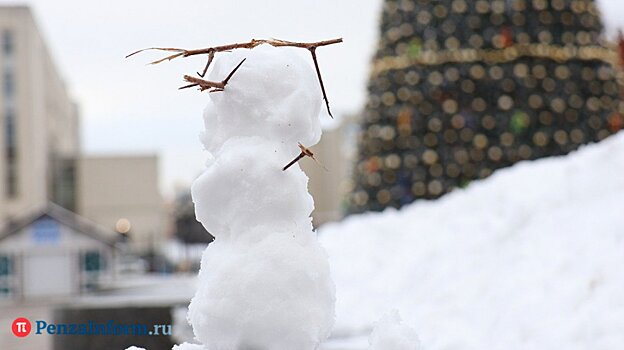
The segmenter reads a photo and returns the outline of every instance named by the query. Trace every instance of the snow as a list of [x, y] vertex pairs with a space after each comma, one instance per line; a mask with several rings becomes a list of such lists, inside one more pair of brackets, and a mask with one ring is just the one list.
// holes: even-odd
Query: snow
[[172, 350], [208, 350], [203, 346], [198, 344], [194, 344], [185, 342], [181, 344], [173, 346]]
[[126, 348], [126, 350], [144, 350], [146, 349], [134, 346], [129, 346], [131, 347]]
[[424, 350], [509, 349], [620, 349], [624, 341], [624, 221], [621, 214], [624, 201], [624, 133], [619, 133], [598, 144], [587, 146], [567, 156], [520, 163], [435, 201], [420, 201], [402, 209], [352, 216], [341, 222], [321, 227], [319, 236], [330, 257], [332, 273], [337, 286], [337, 318], [334, 336], [343, 336], [367, 334], [373, 323], [387, 309], [398, 308], [409, 325], [417, 328]]
[[187, 320], [188, 308], [188, 303], [183, 306], [176, 306], [171, 308], [172, 327], [172, 331], [171, 338], [174, 343], [182, 343], [190, 341], [194, 339], [193, 331]]
[[389, 314], [385, 315], [376, 325], [369, 338], [370, 350], [420, 350], [420, 345], [419, 340], [415, 330], [406, 325], [402, 324], [401, 319], [397, 310], [392, 310]]
[[[312, 198], [307, 191], [307, 176], [297, 168], [291, 168], [286, 171], [281, 170], [296, 154], [281, 152], [281, 147], [271, 140], [263, 137], [253, 136], [241, 138], [233, 138], [223, 145], [214, 161], [193, 184], [192, 189], [197, 219], [217, 238], [242, 239], [240, 238], [259, 239], [265, 235], [265, 231], [281, 230], [293, 231], [298, 229], [312, 233], [310, 214], [314, 207]], [[297, 141], [289, 145], [298, 152]]]
[[[327, 255], [319, 245], [312, 227], [310, 215], [314, 207], [313, 199], [307, 192], [307, 177], [296, 164], [284, 172], [283, 167], [299, 153], [298, 142], [310, 147], [319, 141], [321, 133], [319, 118], [322, 98], [312, 65], [288, 49], [261, 46], [252, 50], [240, 50], [217, 56], [208, 80], [221, 81], [242, 59], [247, 59], [229, 82], [224, 91], [209, 94], [210, 101], [204, 115], [206, 131], [200, 136], [208, 153], [207, 168], [191, 187], [197, 218], [216, 239], [203, 253], [197, 291], [189, 307], [188, 318], [197, 341], [210, 350], [262, 349], [269, 350], [316, 349], [329, 335], [334, 322], [335, 291], [329, 272]], [[196, 349], [198, 345], [184, 344], [177, 349]]]
[[[266, 45], [262, 45], [252, 50], [238, 50], [228, 54], [219, 54], [215, 60], [215, 64], [208, 76], [208, 80], [221, 81], [244, 59], [245, 61], [229, 82], [224, 93], [212, 93], [204, 112], [205, 131], [200, 137], [207, 151], [215, 153], [228, 141], [234, 138], [260, 136], [270, 141], [283, 152], [298, 155], [297, 142], [310, 146], [318, 143], [321, 136], [321, 123], [319, 117], [322, 99], [320, 88], [313, 68], [296, 53], [294, 48], [277, 48]], [[260, 161], [265, 155], [254, 151], [250, 152]]]

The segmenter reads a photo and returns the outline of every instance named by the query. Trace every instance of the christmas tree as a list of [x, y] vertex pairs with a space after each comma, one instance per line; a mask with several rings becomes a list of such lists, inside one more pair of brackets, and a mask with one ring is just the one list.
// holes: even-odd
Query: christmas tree
[[473, 180], [489, 176], [494, 170], [509, 166], [519, 161], [566, 154], [583, 144], [602, 140], [622, 127], [623, 123], [616, 72], [612, 65], [617, 61], [618, 52], [601, 41], [602, 22], [593, 0], [439, 0], [385, 0], [383, 9], [380, 38], [368, 87], [369, 93], [358, 139], [359, 152], [354, 171], [354, 187], [349, 199], [351, 213], [383, 209], [388, 206], [399, 207], [420, 198], [436, 198]]

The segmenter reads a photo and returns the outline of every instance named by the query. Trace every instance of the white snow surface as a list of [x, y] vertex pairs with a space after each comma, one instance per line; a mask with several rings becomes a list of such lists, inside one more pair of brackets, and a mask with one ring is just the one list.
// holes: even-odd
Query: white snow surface
[[[313, 200], [307, 190], [308, 177], [296, 165], [285, 171], [281, 169], [297, 155], [284, 154], [275, 142], [263, 137], [253, 136], [231, 139], [224, 144], [214, 160], [192, 185], [193, 198], [195, 205], [196, 217], [215, 238], [227, 238], [238, 239], [260, 234], [260, 238], [268, 231], [276, 229], [281, 230], [300, 230], [312, 232], [310, 214], [314, 207]], [[290, 146], [298, 151], [297, 143], [293, 142]]]
[[369, 338], [370, 350], [420, 350], [420, 343], [415, 330], [408, 326], [402, 323], [398, 310], [392, 310], [391, 312], [383, 316], [379, 322], [377, 322]]
[[173, 346], [172, 350], [208, 350], [203, 346], [198, 344], [194, 344], [186, 342], [181, 344]]
[[[207, 151], [214, 154], [229, 140], [236, 137], [253, 136], [261, 136], [274, 142], [278, 147], [282, 147], [294, 157], [299, 151], [296, 146], [299, 141], [306, 146], [312, 146], [321, 139], [321, 123], [319, 117], [322, 98], [320, 87], [313, 69], [309, 63], [304, 61], [301, 56], [294, 52], [295, 48], [276, 48], [265, 44], [250, 50], [236, 50], [230, 53], [219, 54], [207, 79], [214, 81], [222, 81], [243, 59], [247, 59], [232, 77], [223, 93], [212, 93], [204, 113], [205, 131], [201, 134], [201, 139]], [[266, 155], [252, 152], [260, 160]]]
[[[208, 79], [220, 81], [245, 57], [245, 62], [233, 76], [224, 91], [209, 94], [210, 102], [204, 114], [206, 130], [201, 138], [209, 154], [206, 171], [193, 183], [192, 192], [197, 218], [216, 239], [203, 253], [198, 281], [198, 289], [189, 306], [188, 318], [197, 341], [210, 350], [252, 349], [257, 350], [314, 350], [329, 336], [334, 322], [335, 291], [329, 272], [327, 255], [320, 246], [312, 229], [310, 214], [315, 206], [307, 190], [307, 177], [296, 164], [286, 171], [281, 169], [300, 152], [297, 142], [311, 146], [319, 141], [321, 132], [319, 117], [322, 98], [312, 65], [288, 49], [263, 45], [252, 50], [237, 50], [230, 54], [218, 55]], [[184, 344], [178, 349], [189, 349], [198, 345]]]
[[407, 322], [417, 328], [424, 350], [517, 349], [616, 350], [624, 346], [624, 133], [619, 133], [598, 144], [587, 146], [567, 156], [524, 162], [497, 172], [486, 180], [474, 182], [466, 189], [456, 191], [438, 200], [417, 202], [402, 209], [352, 216], [340, 223], [326, 225], [320, 229], [321, 242], [329, 253], [333, 276], [337, 286], [337, 322], [334, 334], [338, 336], [367, 333], [376, 318], [388, 309], [398, 308]]

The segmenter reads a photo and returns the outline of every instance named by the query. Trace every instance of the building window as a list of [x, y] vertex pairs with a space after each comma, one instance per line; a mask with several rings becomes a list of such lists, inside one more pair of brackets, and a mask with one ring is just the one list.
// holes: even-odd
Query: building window
[[17, 192], [18, 184], [17, 165], [13, 162], [9, 161], [7, 164], [6, 173], [6, 183], [7, 187], [6, 190], [6, 194], [9, 198], [13, 198], [17, 197], [18, 191]]
[[4, 255], [0, 255], [0, 298], [6, 298], [11, 296], [13, 291], [12, 286], [12, 280], [13, 272], [12, 259], [8, 256]]
[[102, 261], [100, 253], [97, 251], [89, 251], [84, 254], [83, 265], [83, 267], [84, 271], [89, 272], [96, 272], [102, 270]]
[[12, 274], [12, 270], [11, 261], [9, 257], [7, 256], [0, 256], [0, 277], [3, 277], [8, 276]]
[[75, 176], [76, 176], [75, 161], [70, 158], [64, 158], [54, 157], [52, 161], [53, 174], [51, 183], [52, 187], [50, 191], [52, 194], [52, 198], [53, 202], [69, 210], [75, 211], [76, 205], [76, 199]]
[[47, 216], [43, 216], [45, 217], [40, 218], [33, 223], [31, 231], [32, 238], [34, 243], [38, 245], [51, 245], [58, 244], [61, 239], [61, 228], [58, 222]]
[[4, 100], [4, 111], [3, 109], [5, 137], [4, 154], [6, 161], [5, 180], [6, 196], [9, 198], [15, 198], [18, 194], [18, 174], [17, 143], [17, 131], [16, 125], [17, 119], [15, 111], [15, 94], [16, 90], [15, 83], [15, 73], [12, 61], [14, 53], [14, 39], [13, 32], [6, 30], [2, 33], [3, 60], [4, 64], [2, 68], [2, 77], [3, 81], [2, 85]]
[[11, 115], [11, 113], [7, 113], [6, 117], [7, 119], [5, 125], [5, 141], [7, 145], [8, 148], [13, 148], [16, 146], [15, 141], [16, 141], [15, 136], [15, 120], [14, 116]]
[[6, 68], [5, 69], [3, 78], [4, 82], [4, 87], [3, 92], [4, 90], [4, 96], [6, 100], [13, 100], [14, 92], [14, 75], [12, 69]]
[[14, 50], [14, 38], [13, 34], [14, 33], [9, 30], [5, 30], [4, 32], [3, 30], [2, 41], [3, 53], [5, 56], [9, 56], [13, 54]]
[[101, 273], [106, 269], [105, 261], [100, 251], [94, 250], [84, 252], [81, 256], [81, 267], [82, 271], [81, 276], [81, 288], [82, 292], [90, 292], [96, 290], [98, 285]]

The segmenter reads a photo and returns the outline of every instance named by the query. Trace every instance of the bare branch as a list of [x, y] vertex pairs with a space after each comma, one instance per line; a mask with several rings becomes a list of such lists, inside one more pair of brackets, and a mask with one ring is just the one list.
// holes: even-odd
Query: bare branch
[[200, 91], [219, 88], [223, 86], [221, 82], [215, 82], [202, 79], [187, 75], [183, 75], [185, 76], [183, 77], [185, 81], [191, 83], [191, 84], [181, 87], [178, 89], [182, 89], [189, 88], [195, 86], [199, 86]]
[[222, 82], [224, 86], [227, 84], [230, 79], [234, 74], [240, 67], [245, 61], [246, 59], [245, 57], [229, 74]]
[[191, 84], [180, 87], [179, 89], [183, 89], [188, 88], [195, 86], [199, 86], [200, 91], [209, 90], [209, 92], [216, 92], [223, 91], [228, 82], [234, 74], [240, 67], [244, 63], [246, 59], [243, 59], [228, 75], [225, 79], [220, 82], [210, 81], [195, 77], [187, 75], [184, 76], [184, 80]]
[[[316, 54], [316, 48], [343, 42], [343, 38], [338, 38], [324, 41], [306, 43], [302, 42], [295, 42], [278, 39], [253, 39], [248, 42], [225, 45], [201, 49], [188, 50], [177, 48], [166, 48], [156, 47], [148, 48], [136, 51], [126, 56], [126, 58], [145, 51], [151, 50], [177, 52], [160, 59], [152, 62], [149, 64], [157, 64], [166, 61], [172, 60], [179, 57], [187, 57], [197, 55], [207, 54], [208, 58], [207, 62], [201, 74], [197, 73], [200, 77], [204, 77], [217, 52], [228, 52], [237, 49], [252, 49], [262, 44], [268, 44], [275, 47], [294, 47], [307, 49], [311, 53], [317, 75], [328, 113], [333, 118], [330, 108], [326, 90], [322, 78]], [[203, 80], [204, 83], [197, 83], [202, 91], [206, 89], [203, 87], [207, 81]], [[186, 75], [185, 80], [189, 81]], [[236, 71], [237, 67], [230, 75]], [[216, 82], [209, 82], [214, 84]], [[185, 86], [184, 88], [191, 86]]]
[[180, 90], [196, 86], [198, 86], [198, 84], [196, 83], [192, 84], [191, 84], [183, 86], [179, 88], [178, 89]]
[[[201, 49], [196, 49], [190, 50], [178, 48], [171, 48], [155, 47], [142, 49], [134, 52], [126, 56], [127, 58], [139, 53], [152, 50], [163, 51], [171, 51], [181, 53], [175, 57], [187, 57], [195, 55], [207, 54], [219, 52], [224, 52], [243, 48], [248, 49], [252, 49], [262, 44], [268, 44], [275, 47], [283, 47], [287, 46], [292, 47], [296, 47], [308, 49], [335, 44], [343, 42], [342, 37], [337, 39], [327, 40], [323, 41], [306, 43], [298, 42], [294, 42], [277, 39], [253, 39], [249, 42], [232, 44], [212, 47]], [[159, 61], [169, 60], [169, 56]]]
[[325, 101], [326, 106], [328, 113], [333, 120], [333, 116], [330, 110], [329, 103], [325, 89], [317, 59], [316, 52], [316, 47], [315, 47], [308, 49], [311, 53], [317, 75], [320, 85], [323, 97]]
[[179, 52], [181, 53], [174, 54], [166, 57], [149, 63], [151, 65], [153, 65], [161, 63], [165, 61], [169, 61], [178, 57], [184, 56], [184, 54], [183, 52]]
[[282, 170], [285, 171], [289, 168], [296, 163], [305, 156], [303, 152], [296, 157], [296, 158], [291, 161], [285, 166], [284, 166]]
[[162, 51], [166, 51], [183, 52], [187, 50], [175, 48], [168, 48], [154, 47], [150, 47], [152, 48], [147, 48], [136, 51], [131, 53], [124, 57], [127, 58], [128, 58], [132, 56], [145, 51], [156, 50]]
[[215, 55], [215, 51], [211, 51], [208, 55], [208, 59], [206, 64], [201, 74], [198, 72], [197, 74], [201, 77], [203, 78], [206, 74], [209, 67], [213, 60]]
[[312, 151], [307, 148], [300, 143], [298, 143], [298, 147], [301, 149], [301, 153], [295, 158], [285, 166], [284, 166], [282, 170], [284, 171], [286, 170], [296, 163], [301, 159], [307, 156], [314, 160], [315, 162], [321, 166], [327, 171], [327, 168], [320, 163], [315, 157]]

